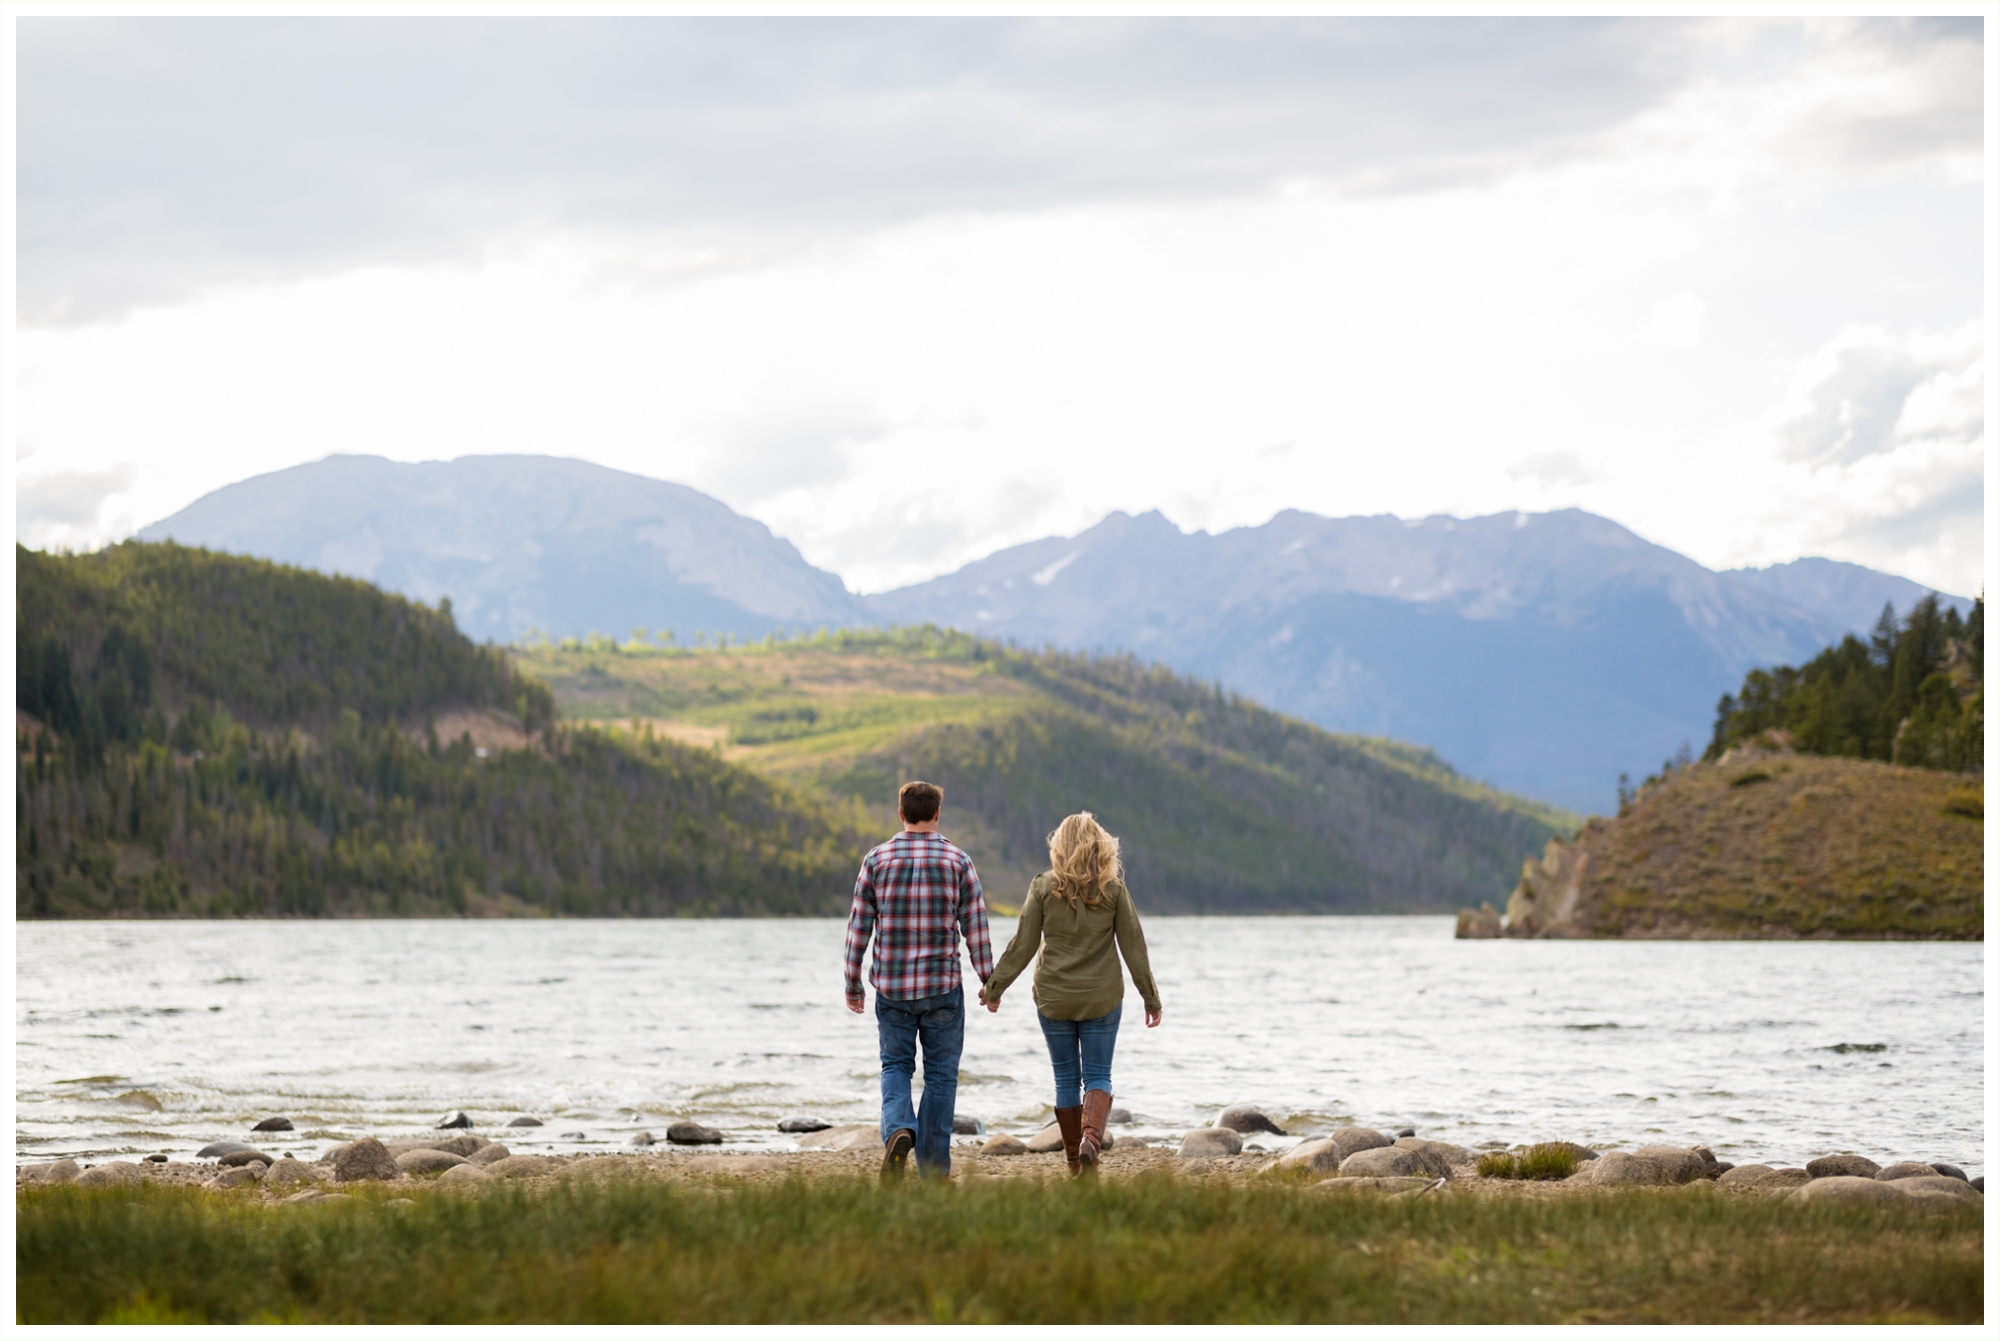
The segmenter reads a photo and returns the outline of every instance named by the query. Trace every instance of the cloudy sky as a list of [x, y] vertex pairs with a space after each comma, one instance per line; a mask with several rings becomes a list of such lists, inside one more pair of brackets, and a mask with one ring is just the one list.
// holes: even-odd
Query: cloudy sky
[[1980, 19], [1485, 19], [113, 18], [28, 15], [17, 20], [16, 333], [8, 348], [20, 536], [32, 545], [89, 546], [130, 533], [229, 481], [344, 451], [420, 460], [489, 452], [562, 454], [693, 485], [766, 522], [860, 591], [931, 577], [1002, 546], [1155, 506], [1185, 529], [1259, 524], [1280, 509], [1415, 516], [1583, 506], [1718, 568], [1822, 554], [1896, 571], [1961, 595], [1980, 590], [1988, 426], [1983, 35]]

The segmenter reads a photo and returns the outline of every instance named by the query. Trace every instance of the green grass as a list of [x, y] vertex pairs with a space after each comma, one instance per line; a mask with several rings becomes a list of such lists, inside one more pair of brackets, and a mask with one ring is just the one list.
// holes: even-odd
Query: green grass
[[1497, 1152], [1480, 1156], [1477, 1162], [1477, 1171], [1482, 1176], [1517, 1180], [1548, 1181], [1565, 1179], [1575, 1173], [1582, 1161], [1578, 1149], [1563, 1143], [1550, 1143], [1532, 1146], [1522, 1151]]
[[1289, 1187], [1255, 1187], [1150, 1177], [1089, 1187], [1007, 1180], [880, 1191], [866, 1180], [799, 1180], [734, 1188], [571, 1183], [543, 1193], [505, 1186], [479, 1198], [418, 1189], [413, 1206], [387, 1206], [388, 1188], [337, 1206], [270, 1206], [177, 1189], [23, 1189], [17, 1199], [17, 1317], [20, 1322], [832, 1322], [1201, 1323], [1230, 1322], [1979, 1322], [1983, 1316], [1981, 1223], [1977, 1209], [1821, 1208], [1684, 1190], [1556, 1199], [1427, 1198], [1408, 1202], [1333, 1197]]

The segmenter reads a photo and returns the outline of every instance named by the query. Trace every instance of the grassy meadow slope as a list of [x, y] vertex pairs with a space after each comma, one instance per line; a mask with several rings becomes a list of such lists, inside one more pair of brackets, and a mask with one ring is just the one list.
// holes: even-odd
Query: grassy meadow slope
[[866, 843], [827, 806], [697, 748], [662, 739], [641, 743], [555, 725], [550, 692], [496, 651], [464, 639], [443, 609], [433, 610], [358, 582], [170, 544], [129, 543], [80, 557], [17, 551], [17, 917], [447, 915], [511, 912], [604, 915], [835, 913], [845, 908], [852, 872]]
[[700, 651], [593, 642], [516, 649], [518, 665], [551, 686], [566, 717], [709, 746], [728, 760], [849, 809], [855, 823], [889, 831], [896, 784], [917, 775], [946, 788], [946, 830], [974, 854], [993, 901], [1011, 905], [1043, 863], [1045, 834], [1068, 811], [1091, 808], [1124, 840], [1128, 872], [1143, 907], [1167, 911], [1335, 911], [1444, 909], [1505, 893], [1523, 856], [1575, 826], [1571, 816], [1466, 780], [1425, 750], [1376, 739], [1338, 736], [1133, 659], [1026, 653], [956, 633], [927, 629], [858, 631]]
[[1617, 937], [1983, 939], [1983, 798], [1975, 778], [1872, 761], [1737, 749], [1718, 761], [1676, 768], [1644, 789], [1617, 820], [1591, 820], [1573, 844], [1557, 844], [1528, 868], [1509, 908], [1509, 933]]

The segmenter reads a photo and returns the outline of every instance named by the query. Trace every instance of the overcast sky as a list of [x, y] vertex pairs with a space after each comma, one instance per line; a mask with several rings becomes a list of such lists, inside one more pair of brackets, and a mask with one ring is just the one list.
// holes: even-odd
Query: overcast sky
[[28, 17], [17, 27], [17, 337], [10, 342], [21, 535], [28, 544], [92, 545], [125, 535], [232, 480], [345, 451], [417, 460], [499, 451], [562, 454], [693, 485], [764, 521], [860, 591], [918, 581], [1010, 544], [1156, 506], [1186, 529], [1259, 524], [1279, 509], [1414, 516], [1584, 506], [1718, 568], [1827, 554], [1970, 595], [1981, 587], [1987, 401], [1981, 20], [254, 18]]

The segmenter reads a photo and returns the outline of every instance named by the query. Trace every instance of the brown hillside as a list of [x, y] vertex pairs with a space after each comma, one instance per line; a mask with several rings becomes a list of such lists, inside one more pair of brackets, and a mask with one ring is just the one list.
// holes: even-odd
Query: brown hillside
[[1648, 787], [1617, 820], [1592, 819], [1572, 843], [1552, 839], [1542, 859], [1530, 859], [1508, 908], [1506, 935], [1663, 938], [1983, 939], [1983, 804], [1979, 778], [1861, 760], [1735, 750], [1718, 762], [1693, 764]]

